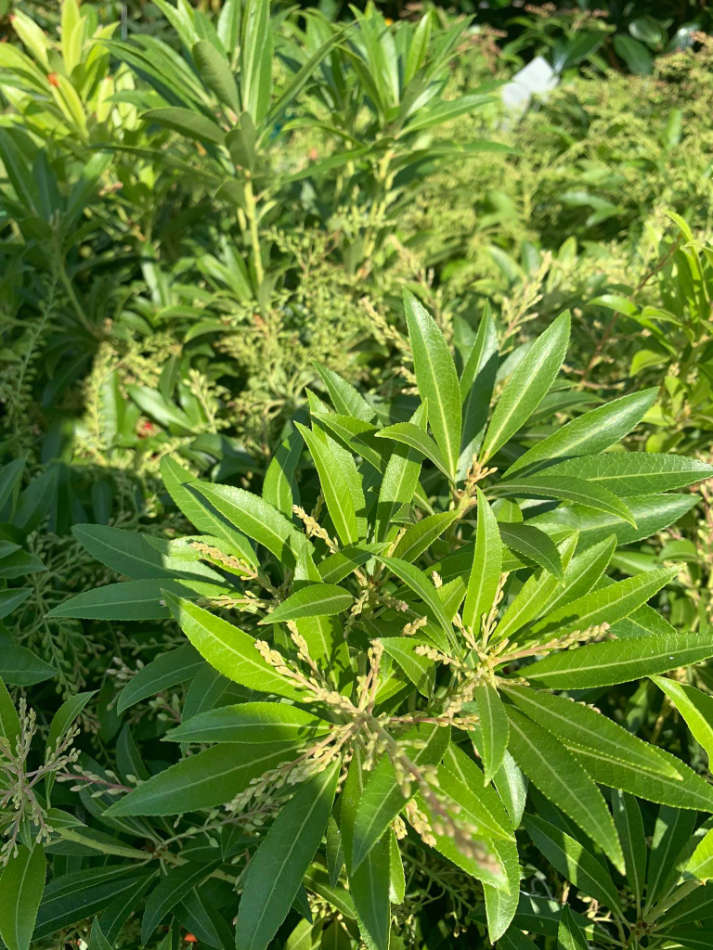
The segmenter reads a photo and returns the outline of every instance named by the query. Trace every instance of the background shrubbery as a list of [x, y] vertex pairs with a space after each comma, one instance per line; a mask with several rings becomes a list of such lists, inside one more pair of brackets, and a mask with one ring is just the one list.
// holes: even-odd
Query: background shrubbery
[[[705, 481], [713, 429], [713, 386], [710, 103], [713, 89], [709, 10], [612, 4], [606, 18], [590, 9], [482, 7], [472, 23], [442, 8], [296, 9], [252, 3], [65, 3], [2, 3], [0, 162], [0, 673], [13, 695], [1, 694], [0, 817], [6, 840], [0, 898], [27, 922], [17, 930], [0, 909], [0, 934], [10, 948], [28, 946], [40, 895], [17, 890], [25, 860], [33, 881], [49, 881], [33, 946], [56, 947], [93, 933], [90, 947], [176, 947], [190, 930], [204, 946], [228, 947], [247, 862], [286, 797], [283, 791], [246, 816], [215, 803], [169, 809], [169, 817], [106, 817], [105, 808], [141, 781], [191, 759], [187, 742], [161, 742], [168, 729], [214, 707], [265, 700], [259, 684], [229, 683], [191, 648], [166, 608], [163, 586], [247, 627], [314, 575], [297, 576], [259, 532], [220, 532], [195, 501], [197, 486], [228, 485], [259, 495], [283, 514], [288, 547], [309, 536], [319, 566], [344, 545], [382, 556], [377, 544], [393, 542], [375, 505], [386, 462], [383, 445], [424, 462], [421, 485], [389, 508], [394, 530], [416, 530], [413, 557], [426, 588], [361, 556], [332, 578], [358, 600], [374, 569], [385, 600], [348, 650], [327, 666], [353, 675], [330, 685], [368, 706], [368, 643], [434, 611], [435, 589], [457, 617], [481, 523], [468, 514], [482, 487], [496, 514], [510, 578], [481, 611], [517, 603], [518, 592], [588, 560], [571, 531], [602, 545], [609, 534], [563, 484], [556, 495], [501, 490], [501, 475], [520, 453], [558, 432], [569, 421], [636, 390], [649, 392], [638, 416], [606, 443], [607, 453], [648, 453], [658, 481], [633, 495], [680, 489], [636, 510], [637, 530], [627, 528], [629, 491], [605, 499], [616, 543], [607, 580], [622, 585], [668, 566], [615, 635], [679, 636], [708, 644], [713, 632], [713, 495]], [[294, 902], [277, 911], [275, 948], [386, 946], [377, 932], [392, 905], [392, 947], [487, 946], [488, 932], [503, 947], [705, 947], [710, 898], [706, 849], [688, 861], [710, 826], [709, 784], [691, 775], [701, 805], [653, 795], [618, 778], [610, 802], [616, 833], [599, 838], [525, 767], [478, 733], [485, 698], [461, 695], [456, 666], [476, 661], [428, 643], [409, 668], [385, 659], [382, 708], [391, 719], [427, 709], [442, 717], [454, 689], [460, 699], [453, 734], [473, 739], [487, 774], [508, 766], [497, 788], [510, 817], [504, 839], [520, 847], [520, 899], [486, 907], [475, 852], [450, 862], [427, 834], [380, 839], [390, 874], [378, 919], [367, 921], [356, 875], [339, 856], [354, 819], [339, 805]], [[709, 777], [711, 674], [704, 647], [669, 677], [567, 690], [615, 723]], [[487, 409], [564, 311], [571, 311], [571, 332], [546, 392], [478, 469], [469, 466], [484, 437]], [[430, 315], [418, 325], [442, 360], [440, 382], [456, 374], [464, 419], [458, 467], [450, 467], [419, 356], [414, 316], [407, 327], [403, 290], [416, 295]], [[559, 87], [520, 116], [503, 112], [498, 87], [534, 55], [545, 55], [559, 74]], [[320, 445], [369, 512], [352, 537], [324, 483]], [[306, 663], [284, 617], [272, 644], [291, 661]], [[673, 483], [662, 457], [695, 459]], [[400, 622], [396, 606], [404, 597], [413, 613]], [[524, 822], [523, 770], [531, 780]]]

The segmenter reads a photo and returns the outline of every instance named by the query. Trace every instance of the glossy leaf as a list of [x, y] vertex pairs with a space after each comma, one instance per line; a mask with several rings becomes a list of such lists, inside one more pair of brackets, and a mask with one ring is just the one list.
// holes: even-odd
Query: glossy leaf
[[611, 815], [599, 790], [585, 770], [551, 733], [527, 718], [511, 706], [507, 710], [510, 723], [510, 740], [509, 747], [518, 765], [533, 783], [564, 812], [602, 848], [617, 869], [623, 871], [624, 865], [622, 850]]
[[505, 384], [494, 410], [481, 447], [480, 460], [485, 463], [521, 428], [540, 403], [556, 378], [564, 358], [569, 337], [570, 322], [569, 314], [562, 314], [535, 340], [522, 361]]
[[302, 742], [328, 731], [329, 724], [302, 709], [283, 703], [249, 702], [235, 705], [223, 706], [200, 713], [168, 732], [164, 738], [171, 741], [190, 742], [224, 742], [258, 746], [283, 741]]
[[306, 586], [294, 592], [268, 614], [259, 621], [260, 625], [284, 622], [304, 618], [336, 615], [348, 609], [353, 604], [353, 597], [347, 590], [334, 584], [319, 583]]
[[[613, 400], [576, 418], [536, 444], [517, 459], [508, 469], [505, 477], [537, 462], [599, 453], [620, 440], [640, 421], [657, 398], [658, 389], [648, 389]], [[571, 474], [586, 477], [577, 472], [576, 464]]]
[[447, 471], [453, 480], [455, 476], [460, 451], [461, 429], [461, 403], [460, 386], [450, 349], [436, 323], [417, 299], [407, 291], [404, 295], [404, 304], [409, 335], [414, 360], [415, 374], [421, 398], [428, 406], [429, 424], [446, 465]]
[[697, 633], [676, 633], [672, 635], [652, 635], [648, 637], [597, 643], [549, 656], [527, 668], [527, 679], [538, 681], [549, 687], [560, 689], [576, 689], [611, 685], [627, 682], [644, 676], [661, 673], [713, 657], [713, 639]]
[[321, 841], [331, 809], [339, 774], [339, 763], [335, 763], [298, 788], [294, 796], [284, 807], [269, 829], [251, 860], [244, 881], [243, 892], [238, 910], [236, 941], [236, 950], [265, 950], [287, 914], [300, 886], [303, 877]]
[[46, 863], [43, 848], [36, 844], [30, 849], [20, 845], [17, 849], [17, 853], [10, 857], [0, 876], [0, 934], [9, 950], [30, 950], [35, 924], [45, 885]]
[[478, 634], [481, 617], [491, 609], [497, 592], [502, 566], [502, 545], [496, 519], [483, 493], [477, 489], [477, 509], [478, 513], [475, 544], [462, 616], [463, 624]]

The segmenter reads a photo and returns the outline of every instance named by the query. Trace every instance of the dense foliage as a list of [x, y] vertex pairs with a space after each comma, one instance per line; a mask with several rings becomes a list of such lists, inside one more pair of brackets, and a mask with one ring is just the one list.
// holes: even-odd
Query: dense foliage
[[[297, 10], [259, 0], [63, 3], [15, 3], [1, 42], [0, 242], [0, 937], [9, 950], [66, 946], [266, 948], [611, 948], [669, 950], [708, 947], [713, 885], [713, 597], [713, 384], [710, 123], [713, 47], [706, 35], [666, 21], [654, 43], [655, 11], [519, 13], [511, 34], [431, 10], [391, 21], [375, 8]], [[536, 52], [551, 59], [560, 85], [521, 115], [504, 111], [498, 86]]]

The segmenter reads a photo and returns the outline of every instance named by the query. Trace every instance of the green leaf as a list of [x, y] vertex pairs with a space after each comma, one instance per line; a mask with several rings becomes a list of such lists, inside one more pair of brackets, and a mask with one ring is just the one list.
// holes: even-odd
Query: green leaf
[[438, 447], [434, 440], [418, 425], [412, 422], [400, 422], [386, 427], [375, 433], [377, 438], [389, 439], [402, 444], [418, 452], [433, 463], [446, 477], [450, 479], [450, 473]]
[[30, 849], [19, 844], [16, 854], [10, 857], [0, 877], [0, 934], [9, 950], [30, 950], [35, 924], [45, 885], [46, 863], [43, 848], [36, 844]]
[[697, 846], [692, 856], [686, 866], [686, 870], [702, 881], [708, 881], [713, 879], [713, 830], [710, 830]]
[[[413, 449], [397, 445], [390, 454], [380, 485], [376, 511], [375, 537], [380, 540], [385, 539], [389, 531], [393, 514], [403, 505], [411, 503], [417, 488], [422, 464]], [[411, 417], [410, 424], [423, 432], [426, 418], [426, 408], [421, 404]]]
[[240, 110], [239, 99], [234, 77], [227, 60], [216, 48], [213, 44], [201, 38], [192, 48], [191, 53], [198, 72], [206, 85], [216, 96], [222, 104], [228, 106], [237, 114]]
[[498, 588], [502, 567], [502, 546], [497, 521], [484, 495], [478, 487], [477, 492], [477, 509], [478, 513], [476, 533], [476, 539], [468, 582], [465, 602], [462, 613], [462, 619], [465, 626], [476, 634], [479, 632], [481, 617], [492, 608]]
[[20, 732], [20, 725], [19, 718], [9, 693], [2, 679], [0, 679], [0, 736], [6, 738], [11, 750], [15, 750], [15, 744]]
[[562, 581], [543, 569], [530, 574], [520, 589], [508, 604], [492, 634], [493, 641], [511, 637], [547, 609], [548, 602], [559, 595], [571, 580], [570, 566], [573, 553], [577, 544], [577, 535], [573, 534], [566, 538], [559, 546], [559, 551], [565, 570]]
[[1, 641], [0, 646], [0, 676], [8, 684], [18, 686], [30, 686], [56, 676], [56, 671], [48, 664], [25, 647], [21, 647], [9, 641]]
[[[164, 577], [153, 578], [110, 584], [75, 595], [51, 610], [47, 615], [53, 619], [70, 618], [112, 620], [145, 620], [162, 619], [170, 615], [162, 597], [162, 588], [176, 594], [190, 594], [189, 588]], [[222, 592], [222, 588], [214, 587], [214, 590]]]
[[141, 116], [144, 121], [150, 123], [156, 123], [177, 132], [201, 143], [223, 145], [225, 138], [225, 132], [213, 121], [200, 112], [181, 107], [163, 107], [149, 110]]
[[632, 513], [626, 504], [613, 493], [599, 485], [571, 476], [562, 476], [552, 475], [549, 471], [545, 474], [513, 479], [502, 482], [497, 486], [497, 495], [531, 498], [548, 498], [566, 501], [585, 507], [615, 515], [636, 527]]
[[551, 538], [543, 531], [529, 524], [521, 524], [500, 522], [499, 527], [500, 535], [503, 543], [517, 554], [522, 555], [539, 565], [559, 579], [563, 577], [562, 563], [556, 547]]
[[569, 313], [564, 313], [554, 321], [543, 334], [536, 339], [521, 362], [514, 371], [504, 386], [494, 410], [481, 447], [480, 462], [485, 463], [521, 428], [543, 399], [557, 376], [565, 355], [569, 339], [570, 323]]
[[637, 902], [641, 900], [644, 891], [647, 856], [647, 847], [641, 811], [635, 799], [619, 790], [613, 790], [611, 796], [613, 816], [622, 846], [625, 861], [627, 882], [633, 891]]
[[71, 726], [90, 700], [95, 695], [95, 691], [89, 691], [75, 694], [65, 701], [56, 712], [51, 721], [46, 746], [47, 750], [53, 750], [58, 742]]
[[390, 877], [390, 844], [389, 835], [385, 834], [377, 845], [373, 848], [355, 871], [351, 871], [353, 831], [357, 811], [364, 787], [364, 776], [358, 751], [353, 756], [340, 799], [340, 826], [348, 874], [350, 893], [354, 903], [360, 934], [369, 950], [388, 950], [391, 921], [389, 899]]
[[524, 819], [524, 825], [534, 844], [557, 871], [584, 893], [592, 897], [605, 906], [621, 912], [621, 903], [619, 894], [606, 865], [590, 852], [578, 841], [556, 826], [538, 816], [527, 814]]
[[707, 810], [713, 803], [713, 789], [699, 776], [674, 756], [641, 740], [596, 710], [570, 699], [524, 688], [504, 688], [504, 694], [537, 723], [559, 738], [581, 763], [594, 780], [613, 788], [619, 788], [645, 799], [682, 808]]
[[104, 814], [110, 817], [142, 815], [173, 815], [212, 807], [226, 803], [246, 788], [251, 780], [274, 768], [294, 755], [295, 747], [289, 740], [263, 745], [246, 760], [241, 757], [240, 745], [222, 744], [194, 754], [156, 774], [113, 804]]
[[132, 896], [135, 907], [137, 885], [145, 885], [153, 875], [153, 870], [141, 869], [137, 870], [136, 866], [123, 863], [94, 867], [89, 875], [85, 869], [53, 878], [46, 887], [38, 915], [35, 940], [42, 939], [61, 929], [87, 918], [128, 895]]
[[117, 714], [122, 715], [124, 711], [142, 700], [193, 678], [205, 663], [190, 643], [158, 656], [135, 674], [130, 681], [119, 693], [117, 699]]
[[580, 927], [568, 905], [563, 907], [558, 929], [557, 940], [557, 950], [588, 950], [588, 944], [584, 932]]
[[697, 822], [697, 815], [693, 812], [662, 806], [657, 817], [650, 846], [647, 872], [645, 912], [656, 903], [660, 897], [669, 893], [670, 889], [678, 880], [681, 868], [694, 850], [693, 832]]
[[413, 563], [422, 553], [426, 551], [435, 540], [443, 534], [458, 517], [458, 513], [454, 511], [446, 511], [427, 516], [414, 524], [409, 526], [404, 534], [400, 539], [392, 552], [394, 557]]
[[705, 750], [709, 763], [713, 763], [713, 697], [692, 686], [671, 679], [658, 676], [651, 676], [652, 680], [666, 695], [685, 721], [695, 739]]
[[267, 468], [263, 483], [262, 495], [263, 499], [287, 517], [291, 519], [293, 505], [298, 502], [294, 478], [304, 443], [294, 426], [290, 425], [288, 433], [278, 447]]
[[302, 710], [284, 703], [249, 702], [211, 709], [194, 716], [166, 733], [164, 739], [171, 741], [209, 743], [218, 742], [238, 743], [250, 746], [291, 740], [296, 745], [328, 731], [329, 724]]
[[353, 600], [353, 596], [343, 588], [335, 584], [315, 583], [304, 587], [296, 591], [285, 599], [282, 603], [259, 621], [260, 625], [284, 622], [303, 618], [335, 615], [343, 612], [351, 607]]
[[618, 870], [624, 871], [623, 855], [612, 818], [601, 793], [587, 773], [574, 756], [548, 731], [525, 717], [513, 707], [507, 707], [507, 713], [510, 723], [510, 737], [509, 748], [518, 765], [533, 783], [600, 846]]
[[324, 384], [328, 391], [336, 412], [346, 416], [351, 416], [361, 421], [369, 423], [374, 419], [375, 411], [361, 395], [358, 390], [336, 373], [321, 364], [316, 364], [317, 370]]
[[387, 654], [392, 657], [401, 668], [409, 679], [423, 695], [427, 697], [431, 695], [435, 679], [435, 665], [433, 661], [424, 656], [419, 655], [416, 651], [419, 646], [431, 645], [426, 640], [416, 637], [386, 637], [379, 640]]
[[[389, 754], [384, 754], [369, 775], [356, 810], [352, 835], [351, 870], [355, 871], [388, 829], [391, 822], [399, 813], [407, 801], [397, 780], [395, 769]], [[413, 763], [434, 765], [439, 762], [448, 744], [450, 732], [448, 728], [428, 725], [418, 726], [399, 738], [399, 746], [404, 749]], [[409, 746], [410, 742], [418, 742], [418, 746], [411, 750]]]
[[[325, 438], [320, 437], [317, 433], [296, 422], [297, 427], [305, 442], [316, 467], [326, 506], [340, 540], [344, 545], [355, 543], [359, 540], [357, 517], [351, 485], [352, 473], [347, 470], [344, 456], [336, 457]], [[354, 460], [349, 456], [352, 466]]]
[[713, 656], [713, 638], [697, 633], [677, 633], [670, 635], [658, 635], [592, 644], [549, 656], [527, 667], [527, 679], [540, 681], [546, 686], [558, 689], [576, 689], [615, 685], [700, 662]]
[[450, 477], [454, 480], [458, 462], [461, 434], [461, 403], [460, 386], [450, 349], [436, 323], [417, 299], [407, 290], [404, 294], [404, 305], [418, 388], [423, 402], [428, 405], [429, 422], [436, 442], [440, 450]]
[[377, 559], [382, 563], [420, 598], [438, 622], [448, 637], [452, 637], [452, 626], [445, 612], [436, 590], [427, 577], [421, 570], [405, 561], [395, 558], [377, 554]]
[[633, 528], [616, 516], [591, 510], [577, 505], [561, 506], [554, 510], [532, 518], [529, 523], [545, 531], [555, 531], [567, 528], [579, 532], [581, 550], [613, 534], [621, 546], [649, 537], [678, 520], [698, 502], [695, 495], [658, 494], [660, 495], [627, 496], [627, 504], [637, 526]]
[[205, 482], [198, 481], [187, 484], [187, 489], [201, 499], [205, 499], [230, 527], [235, 528], [265, 547], [282, 563], [292, 566], [296, 555], [310, 548], [308, 540], [283, 514], [257, 495], [234, 486], [224, 485], [215, 485]]
[[236, 938], [236, 950], [265, 950], [283, 922], [296, 896], [303, 878], [321, 842], [331, 810], [339, 775], [340, 763], [335, 762], [318, 775], [303, 783], [272, 824], [249, 863], [238, 912]]
[[489, 682], [483, 682], [475, 690], [474, 697], [478, 707], [482, 739], [479, 748], [483, 764], [485, 783], [489, 783], [502, 766], [508, 743], [509, 733], [508, 719], [497, 691]]
[[166, 600], [173, 615], [196, 650], [220, 673], [243, 686], [262, 692], [272, 692], [290, 699], [299, 699], [302, 695], [290, 682], [265, 661], [256, 648], [256, 641], [246, 633], [219, 617], [188, 601], [165, 594]]
[[178, 867], [172, 867], [147, 897], [141, 925], [141, 942], [145, 946], [158, 926], [178, 903], [197, 886], [204, 881], [219, 864], [219, 859], [198, 863], [187, 863]]
[[652, 494], [683, 488], [713, 476], [713, 467], [699, 460], [675, 455], [640, 452], [613, 452], [599, 455], [591, 455], [558, 463], [547, 470], [548, 474], [580, 477], [623, 497]]
[[103, 932], [98, 920], [96, 918], [92, 924], [88, 946], [87, 950], [112, 950], [112, 947]]
[[532, 632], [542, 638], [551, 639], [555, 636], [562, 637], [576, 630], [584, 631], [603, 623], [612, 624], [626, 617], [644, 604], [673, 578], [675, 570], [665, 568], [645, 572], [602, 587], [551, 610], [533, 626]]
[[272, 30], [270, 19], [270, 0], [245, 0], [241, 13], [240, 74], [242, 108], [249, 113], [257, 126], [262, 122], [269, 110], [272, 94], [271, 74], [273, 55]]
[[[505, 477], [527, 466], [544, 461], [587, 454], [595, 457], [605, 449], [622, 439], [642, 418], [657, 398], [658, 390], [653, 388], [618, 398], [584, 414], [568, 423], [549, 436], [537, 443], [517, 459], [506, 471]], [[580, 475], [575, 464], [572, 474]], [[644, 489], [643, 493], [653, 489]]]
[[198, 530], [218, 538], [228, 545], [228, 552], [243, 558], [253, 567], [257, 567], [258, 561], [256, 554], [243, 533], [239, 531], [217, 512], [191, 487], [196, 488], [201, 484], [194, 476], [168, 456], [163, 456], [160, 468], [161, 476], [167, 491], [179, 509]]
[[497, 333], [494, 322], [488, 307], [482, 316], [472, 348], [469, 354], [460, 379], [461, 395], [463, 403], [463, 426], [462, 447], [457, 475], [458, 480], [465, 477], [477, 453], [483, 436], [498, 366]]

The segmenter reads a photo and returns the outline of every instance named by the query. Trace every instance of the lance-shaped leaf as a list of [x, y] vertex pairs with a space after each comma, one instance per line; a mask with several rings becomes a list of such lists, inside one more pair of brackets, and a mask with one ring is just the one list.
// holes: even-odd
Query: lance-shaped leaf
[[693, 834], [698, 818], [695, 812], [684, 811], [666, 806], [661, 806], [655, 824], [649, 852], [644, 913], [654, 905], [659, 897], [668, 893], [672, 885], [678, 880], [681, 868], [694, 851], [695, 841]]
[[388, 949], [391, 921], [389, 899], [390, 877], [390, 848], [389, 835], [385, 834], [380, 841], [369, 853], [356, 870], [352, 871], [352, 845], [355, 820], [365, 781], [359, 751], [353, 756], [340, 799], [339, 823], [348, 873], [350, 892], [353, 900], [360, 933], [369, 950], [384, 950]]
[[677, 681], [672, 679], [659, 676], [652, 676], [653, 681], [666, 695], [685, 721], [695, 739], [705, 750], [709, 763], [713, 763], [713, 697], [692, 686]]
[[457, 520], [459, 514], [455, 511], [446, 511], [427, 516], [415, 524], [409, 526], [393, 550], [393, 556], [409, 562], [414, 562], [439, 537]]
[[475, 544], [462, 617], [465, 626], [477, 633], [482, 615], [492, 608], [498, 588], [502, 566], [502, 546], [497, 521], [482, 491], [477, 488], [477, 509], [478, 513]]
[[[346, 469], [348, 464], [342, 455], [337, 456], [330, 448], [325, 438], [299, 423], [295, 423], [307, 446], [318, 473], [326, 506], [340, 540], [344, 545], [357, 542], [359, 536], [357, 516], [351, 482], [353, 474]], [[365, 507], [361, 499], [361, 508]], [[353, 467], [353, 459], [349, 457]]]
[[20, 732], [20, 725], [19, 718], [11, 697], [2, 679], [0, 677], [0, 737], [7, 739], [10, 749], [14, 751], [16, 740]]
[[476, 825], [494, 842], [501, 840], [513, 840], [512, 824], [499, 796], [493, 788], [486, 785], [483, 772], [472, 758], [461, 748], [452, 742], [444, 755], [442, 765], [439, 769], [439, 781], [445, 781], [448, 788], [455, 789], [450, 779], [444, 776], [446, 772], [462, 786], [469, 790], [469, 795], [476, 799], [467, 806]]
[[448, 636], [452, 636], [452, 626], [445, 612], [440, 599], [435, 588], [424, 573], [412, 564], [397, 558], [378, 555], [377, 559], [382, 562], [385, 566], [415, 593], [419, 596]]
[[240, 106], [237, 89], [232, 71], [225, 56], [209, 41], [202, 39], [193, 45], [191, 52], [199, 74], [206, 85], [216, 96], [221, 103], [227, 106], [236, 113], [240, 113]]
[[192, 717], [167, 733], [163, 738], [170, 741], [191, 742], [229, 742], [252, 746], [291, 740], [296, 744], [304, 742], [329, 730], [329, 724], [304, 710], [284, 703], [248, 702], [239, 704], [224, 706], [209, 710]]
[[300, 887], [303, 878], [321, 842], [331, 810], [339, 775], [340, 763], [335, 762], [322, 772], [302, 784], [272, 824], [251, 860], [244, 881], [243, 891], [238, 910], [236, 937], [236, 950], [265, 950], [287, 915]]
[[569, 565], [578, 541], [577, 534], [572, 534], [559, 545], [559, 551], [565, 571], [563, 581], [543, 570], [530, 575], [505, 610], [492, 635], [494, 641], [510, 637], [542, 613], [549, 600], [563, 590], [567, 582]]
[[139, 815], [171, 815], [213, 807], [229, 801], [246, 788], [250, 781], [295, 756], [295, 744], [289, 740], [261, 746], [247, 755], [239, 745], [221, 744], [187, 757], [153, 776], [113, 804], [104, 814], [111, 817]]
[[568, 905], [564, 905], [562, 912], [558, 929], [557, 942], [557, 950], [588, 950], [589, 946], [584, 932], [575, 918]]
[[257, 567], [258, 561], [256, 554], [245, 535], [216, 511], [211, 504], [192, 488], [198, 485], [199, 481], [187, 470], [182, 467], [171, 457], [165, 455], [161, 462], [160, 471], [164, 486], [179, 509], [198, 530], [221, 540], [227, 547], [228, 552], [241, 557], [254, 567]]
[[713, 879], [713, 830], [710, 830], [697, 846], [692, 856], [686, 866], [686, 870], [702, 881], [708, 881]]
[[35, 924], [45, 885], [46, 862], [42, 847], [36, 844], [30, 850], [20, 844], [7, 862], [0, 876], [0, 933], [8, 950], [30, 950]]
[[196, 863], [189, 862], [178, 867], [171, 868], [147, 897], [141, 925], [141, 940], [144, 945], [148, 942], [157, 927], [177, 904], [208, 877], [221, 861], [217, 859], [212, 861]]
[[657, 398], [658, 390], [653, 388], [618, 398], [584, 414], [568, 423], [549, 436], [537, 443], [517, 459], [505, 473], [506, 477], [512, 473], [538, 462], [559, 458], [599, 453], [620, 440], [639, 422]]
[[681, 808], [708, 810], [713, 804], [713, 788], [691, 769], [671, 754], [642, 741], [614, 722], [590, 707], [567, 698], [525, 688], [505, 688], [504, 694], [514, 702], [532, 719], [560, 739], [582, 764], [594, 780], [610, 787], [622, 789], [645, 799]]
[[606, 907], [621, 911], [621, 902], [618, 890], [606, 865], [570, 835], [555, 825], [539, 816], [525, 815], [524, 825], [534, 844], [557, 871], [584, 893], [594, 898]]
[[508, 719], [497, 691], [489, 682], [483, 682], [475, 690], [474, 698], [477, 703], [481, 730], [481, 741], [479, 749], [483, 763], [483, 767], [486, 785], [493, 777], [501, 768], [507, 748], [509, 733]]
[[378, 438], [389, 439], [416, 451], [432, 462], [446, 477], [450, 477], [447, 466], [435, 441], [417, 425], [412, 422], [400, 422], [386, 427], [375, 433]]
[[513, 707], [506, 707], [510, 725], [510, 737], [509, 748], [518, 765], [531, 781], [601, 847], [615, 866], [623, 872], [624, 864], [623, 855], [611, 814], [601, 793], [586, 771], [554, 735], [529, 719]]
[[304, 618], [336, 615], [348, 609], [353, 604], [353, 597], [349, 592], [335, 584], [315, 583], [304, 587], [296, 591], [288, 597], [277, 607], [259, 621], [260, 625], [284, 622]]
[[[410, 504], [416, 491], [422, 463], [418, 452], [407, 445], [398, 445], [392, 452], [387, 463], [379, 489], [376, 514], [376, 537], [381, 540], [386, 537], [391, 525], [391, 519], [396, 510], [403, 505]], [[412, 416], [409, 424], [420, 430], [425, 436], [426, 407], [421, 404]]]
[[404, 292], [404, 303], [417, 383], [422, 400], [427, 403], [430, 427], [445, 463], [448, 474], [453, 480], [457, 467], [461, 437], [461, 403], [460, 386], [450, 349], [436, 323], [417, 299], [408, 292]]
[[695, 505], [697, 500], [695, 495], [660, 494], [627, 497], [627, 504], [636, 523], [636, 529], [617, 516], [582, 507], [578, 505], [562, 506], [531, 519], [529, 524], [551, 532], [565, 528], [578, 531], [580, 538], [580, 550], [588, 547], [613, 534], [619, 545], [626, 545], [650, 536], [678, 520]]
[[424, 696], [430, 696], [432, 691], [435, 679], [435, 665], [433, 660], [421, 655], [417, 651], [418, 647], [430, 646], [429, 642], [420, 638], [412, 636], [408, 637], [388, 637], [379, 639], [385, 651], [399, 666], [409, 679]]
[[635, 798], [619, 790], [613, 790], [611, 796], [613, 816], [622, 846], [625, 861], [627, 882], [635, 894], [636, 900], [640, 901], [644, 892], [647, 855], [647, 847], [641, 810]]
[[269, 550], [281, 562], [294, 563], [294, 556], [311, 547], [306, 538], [283, 514], [257, 495], [234, 486], [226, 485], [215, 485], [201, 481], [187, 484], [188, 490], [210, 504], [216, 513], [226, 522]]
[[483, 436], [498, 366], [497, 333], [489, 308], [483, 313], [476, 337], [463, 369], [460, 381], [461, 395], [463, 402], [463, 423], [462, 446], [457, 475], [457, 481], [465, 477], [477, 453]]
[[382, 552], [387, 545], [383, 542], [371, 543], [348, 546], [327, 556], [317, 566], [321, 578], [327, 584], [337, 584], [362, 565], [371, 559], [374, 555]]
[[271, 505], [287, 517], [292, 518], [292, 506], [299, 502], [295, 480], [295, 474], [304, 444], [299, 434], [291, 424], [287, 433], [275, 452], [267, 468], [263, 482], [262, 496], [267, 503]]
[[547, 614], [533, 626], [532, 632], [542, 638], [548, 639], [565, 636], [569, 633], [578, 630], [583, 631], [603, 623], [612, 624], [624, 618], [641, 606], [671, 580], [675, 573], [672, 569], [659, 569], [652, 571], [648, 571], [602, 587], [570, 602], [562, 605]]
[[[356, 870], [385, 832], [394, 818], [398, 815], [407, 800], [397, 779], [395, 768], [388, 754], [385, 754], [369, 774], [356, 811], [352, 836], [351, 869]], [[415, 727], [399, 739], [399, 743], [414, 765], [423, 764], [433, 765], [439, 762], [448, 744], [450, 733], [449, 728], [428, 725]], [[418, 747], [409, 748], [409, 742], [418, 742]]]
[[569, 313], [564, 313], [554, 321], [542, 335], [536, 339], [503, 388], [494, 410], [481, 447], [480, 460], [485, 463], [521, 428], [540, 403], [549, 390], [557, 375], [564, 359], [569, 338], [570, 322]]
[[370, 422], [374, 419], [375, 411], [358, 391], [358, 390], [336, 373], [321, 364], [316, 364], [317, 370], [328, 391], [336, 412], [346, 416], [352, 416], [364, 422]]
[[547, 470], [548, 474], [579, 477], [605, 488], [621, 497], [653, 494], [682, 488], [713, 476], [713, 466], [696, 459], [674, 455], [643, 452], [614, 452], [597, 455], [590, 455], [558, 463]]
[[561, 580], [563, 574], [562, 564], [559, 553], [554, 542], [545, 532], [530, 524], [508, 523], [499, 523], [500, 536], [504, 544], [516, 553], [534, 562]]
[[205, 663], [191, 644], [186, 644], [157, 657], [136, 673], [129, 682], [120, 692], [117, 699], [117, 711], [119, 715], [136, 703], [155, 694], [191, 679]]
[[644, 637], [595, 643], [549, 656], [525, 668], [527, 677], [555, 689], [576, 689], [614, 685], [700, 662], [713, 656], [713, 636], [697, 633], [676, 633], [669, 635], [652, 635]]
[[203, 144], [208, 143], [222, 145], [225, 139], [225, 133], [215, 122], [199, 112], [181, 107], [165, 107], [149, 110], [142, 115], [143, 120], [150, 123], [155, 123], [180, 133]]
[[498, 495], [528, 498], [547, 498], [566, 501], [585, 507], [615, 515], [635, 527], [636, 523], [628, 506], [612, 492], [595, 483], [591, 483], [586, 480], [572, 476], [551, 475], [548, 470], [546, 474], [510, 479], [501, 483], [497, 488]]
[[290, 682], [265, 661], [256, 648], [256, 641], [248, 634], [217, 616], [191, 602], [164, 593], [171, 612], [194, 647], [216, 670], [241, 685], [262, 692], [272, 692], [291, 699], [300, 698], [301, 694]]

